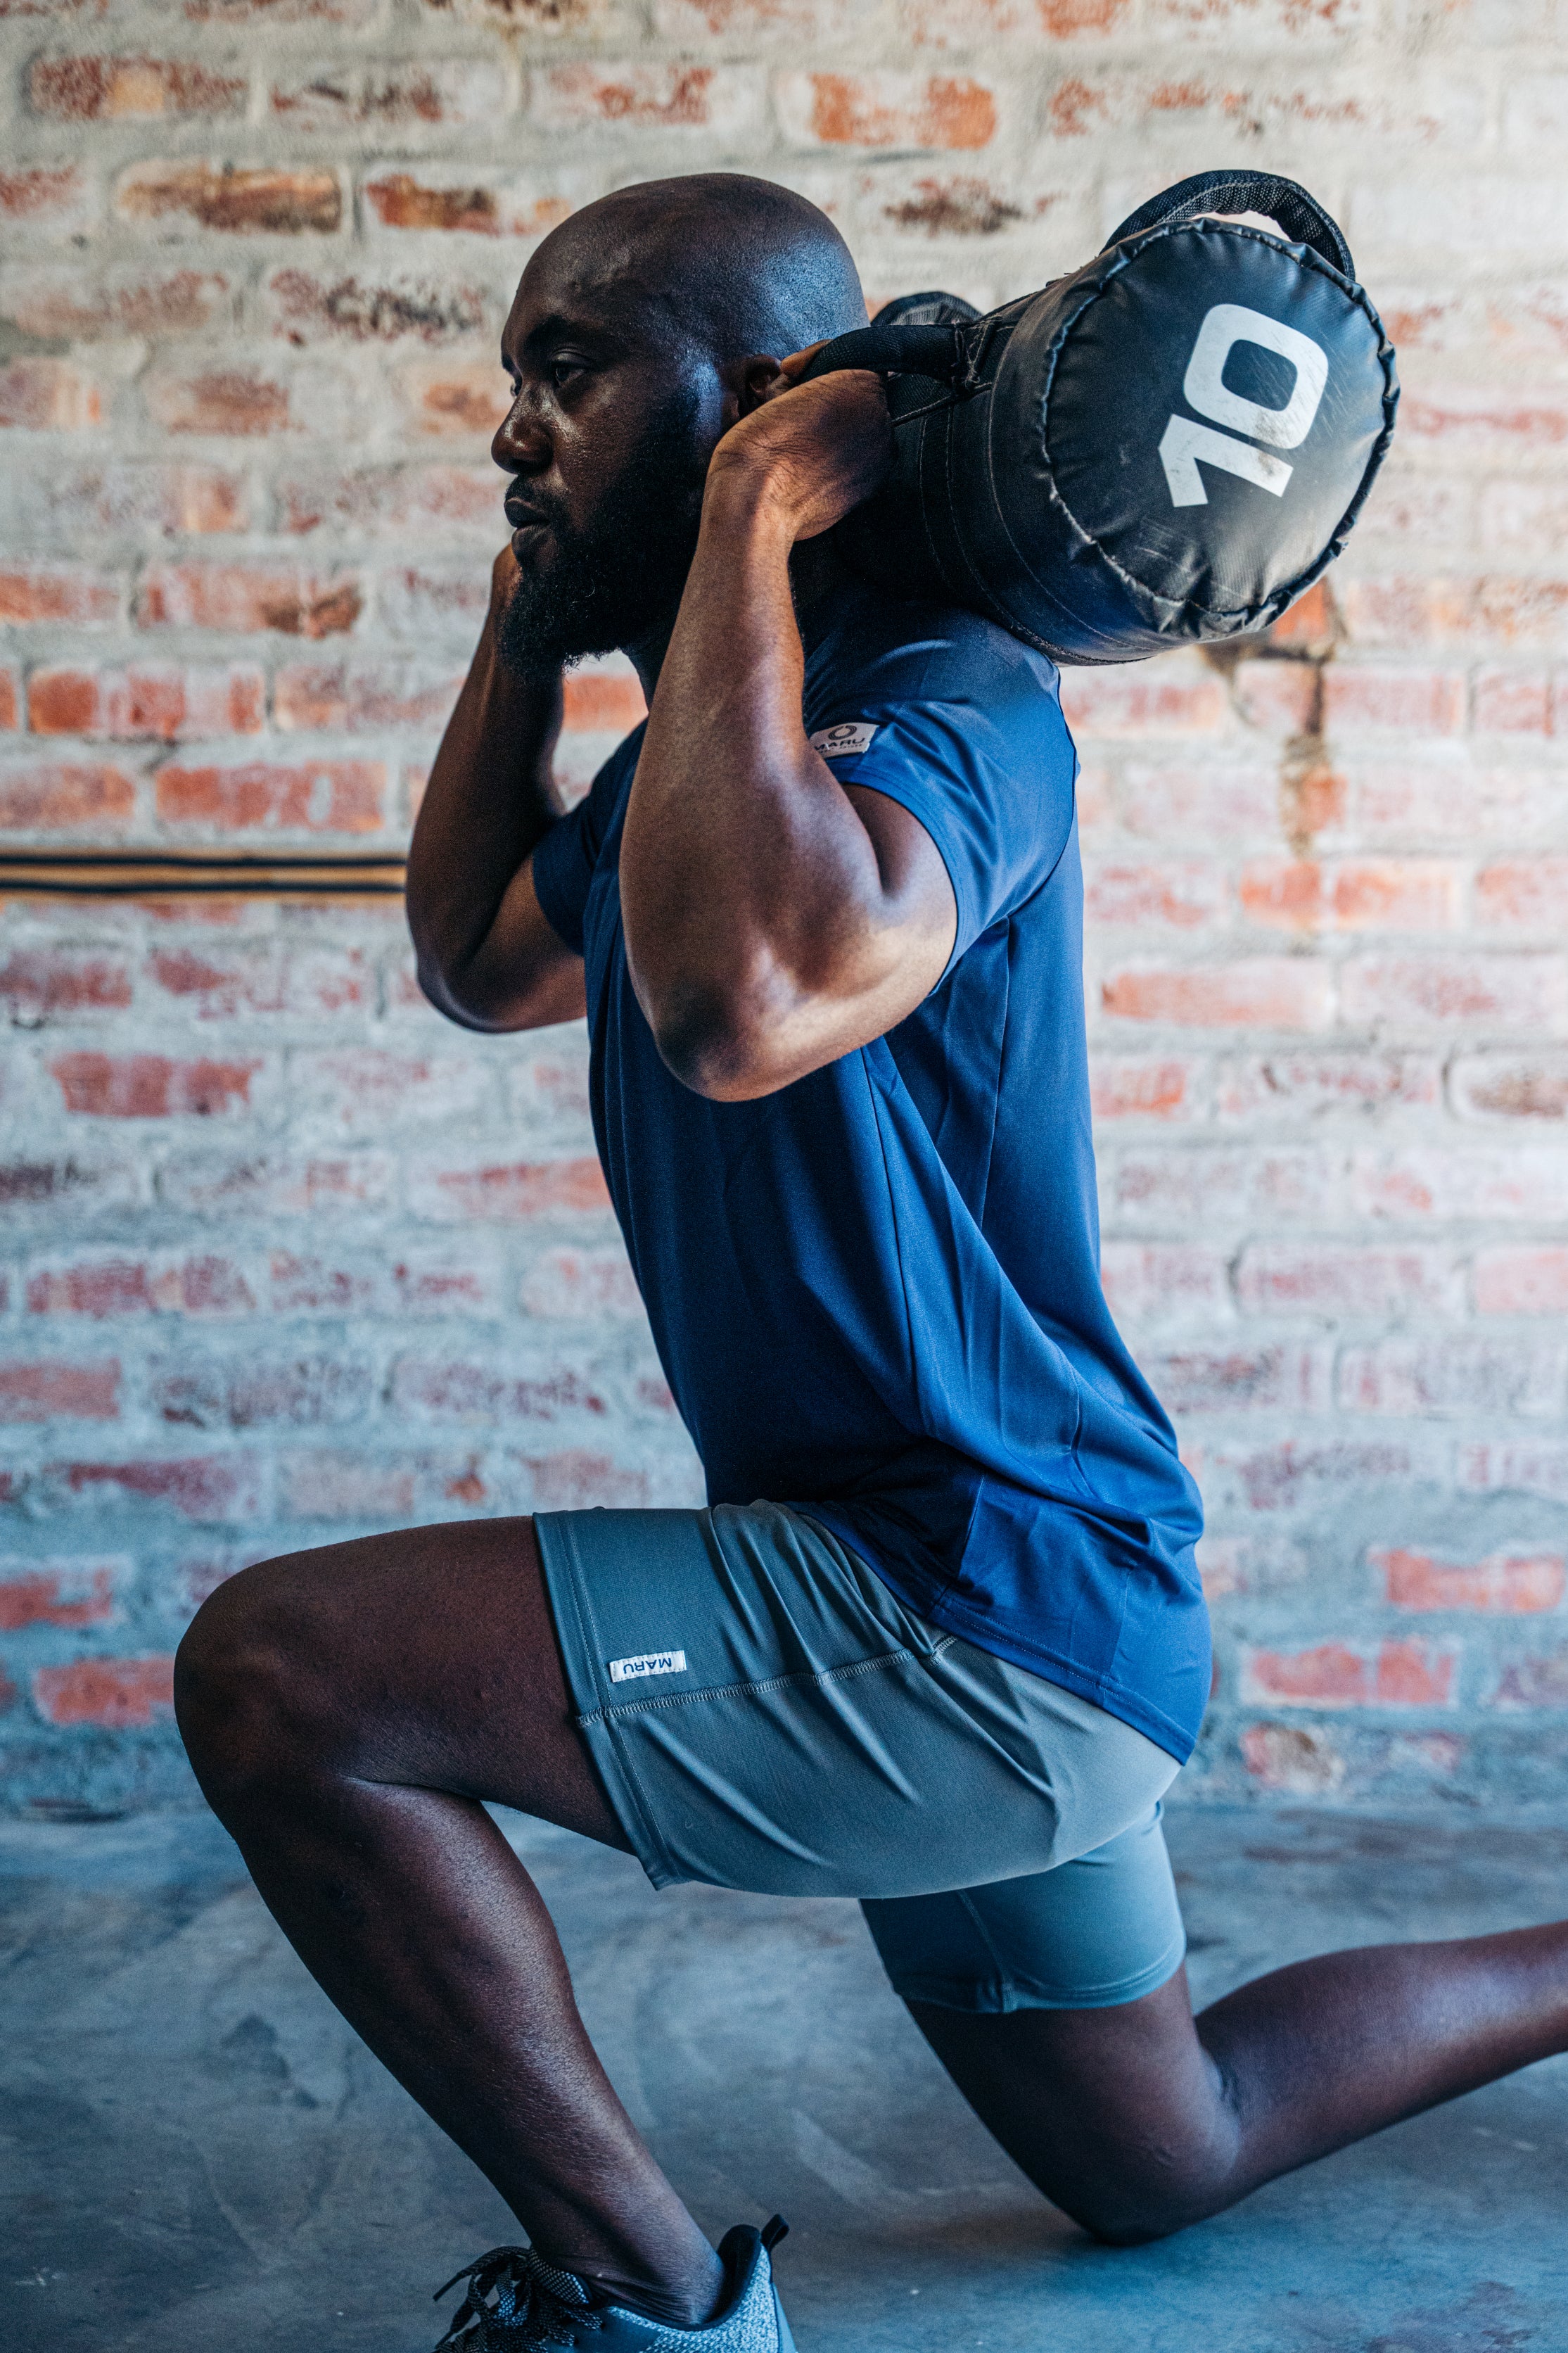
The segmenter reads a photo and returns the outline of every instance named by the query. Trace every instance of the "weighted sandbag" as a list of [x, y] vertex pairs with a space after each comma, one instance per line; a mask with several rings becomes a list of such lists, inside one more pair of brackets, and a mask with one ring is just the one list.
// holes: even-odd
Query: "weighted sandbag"
[[[1061, 662], [1136, 660], [1178, 643], [1230, 637], [1266, 627], [1314, 581], [1342, 547], [1390, 442], [1398, 395], [1393, 351], [1335, 224], [1298, 185], [1270, 174], [1214, 171], [1184, 181], [1133, 214], [1085, 269], [981, 318], [957, 299], [925, 293], [889, 304], [871, 325], [826, 343], [805, 375], [866, 366], [887, 374], [897, 456], [890, 481], [837, 527], [837, 543], [853, 567], [899, 593], [940, 595], [976, 609]], [[1212, 215], [1264, 214], [1282, 233]]]

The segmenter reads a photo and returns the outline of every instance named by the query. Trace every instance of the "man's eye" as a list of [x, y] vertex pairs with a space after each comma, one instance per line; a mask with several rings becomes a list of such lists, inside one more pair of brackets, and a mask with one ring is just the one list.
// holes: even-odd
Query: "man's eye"
[[584, 364], [577, 360], [565, 357], [558, 357], [550, 363], [550, 375], [552, 383], [560, 389], [576, 375], [583, 372]]

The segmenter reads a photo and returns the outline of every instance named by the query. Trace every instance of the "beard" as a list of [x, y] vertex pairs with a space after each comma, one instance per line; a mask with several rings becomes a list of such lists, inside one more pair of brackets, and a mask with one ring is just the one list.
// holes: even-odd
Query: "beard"
[[501, 664], [522, 681], [549, 681], [565, 664], [634, 644], [668, 618], [672, 624], [697, 543], [707, 462], [696, 437], [700, 399], [695, 391], [679, 396], [651, 422], [622, 474], [584, 527], [574, 529], [559, 507], [531, 490], [527, 496], [545, 520], [552, 544], [547, 570], [521, 565], [515, 589], [497, 625], [496, 648]]

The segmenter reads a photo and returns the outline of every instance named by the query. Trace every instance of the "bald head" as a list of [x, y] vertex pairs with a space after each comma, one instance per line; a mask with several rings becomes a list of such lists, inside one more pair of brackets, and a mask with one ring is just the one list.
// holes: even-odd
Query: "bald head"
[[790, 190], [744, 174], [703, 174], [644, 183], [613, 193], [574, 215], [544, 241], [530, 268], [585, 295], [661, 320], [670, 337], [704, 348], [720, 365], [752, 353], [780, 355], [866, 323], [866, 304], [856, 267], [842, 237], [818, 208]]
[[584, 208], [544, 240], [524, 270], [501, 343], [512, 385], [512, 406], [492, 445], [497, 461], [515, 478], [506, 498], [519, 577], [497, 639], [504, 660], [526, 675], [548, 675], [564, 659], [668, 637], [697, 541], [708, 460], [721, 438], [777, 384], [777, 361], [805, 345], [866, 323], [858, 276], [842, 238], [819, 210], [790, 191], [740, 174], [700, 174], [634, 185]]

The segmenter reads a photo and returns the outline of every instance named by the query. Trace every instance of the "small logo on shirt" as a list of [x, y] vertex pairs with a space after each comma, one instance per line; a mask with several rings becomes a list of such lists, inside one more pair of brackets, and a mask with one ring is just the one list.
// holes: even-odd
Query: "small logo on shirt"
[[873, 723], [862, 722], [839, 723], [811, 734], [807, 741], [826, 759], [859, 755], [868, 751], [878, 730]]
[[654, 1651], [610, 1661], [608, 1670], [612, 1683], [618, 1683], [635, 1679], [687, 1672], [687, 1657], [683, 1648]]

